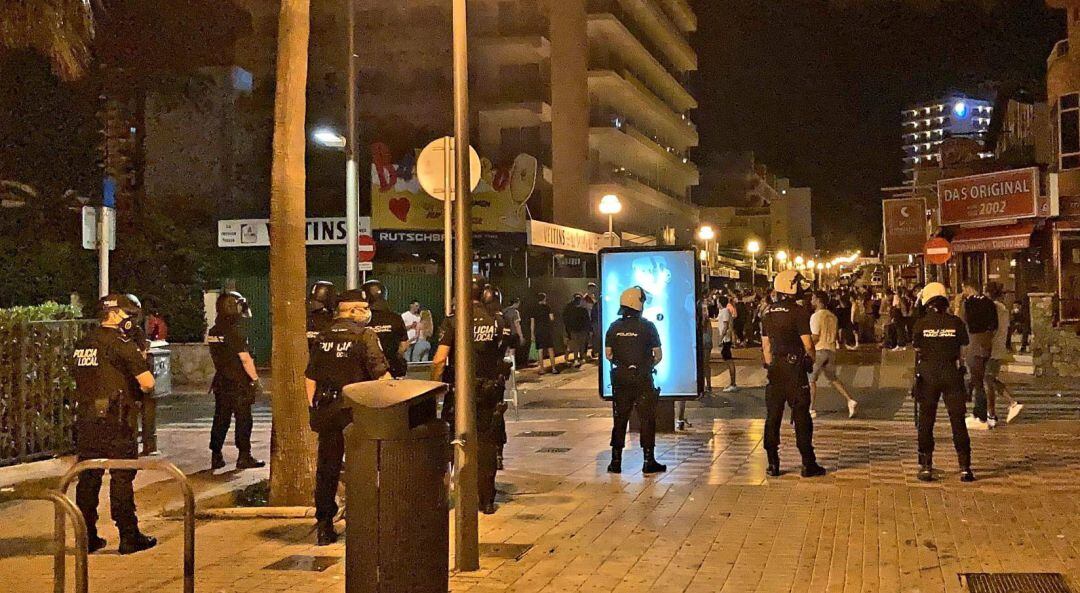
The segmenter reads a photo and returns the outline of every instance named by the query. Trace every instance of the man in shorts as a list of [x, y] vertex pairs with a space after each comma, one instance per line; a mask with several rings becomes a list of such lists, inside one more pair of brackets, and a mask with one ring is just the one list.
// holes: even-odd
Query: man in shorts
[[837, 317], [828, 309], [829, 297], [825, 291], [814, 292], [812, 303], [815, 310], [810, 320], [811, 338], [815, 346], [815, 361], [810, 378], [811, 398], [810, 414], [813, 419], [817, 414], [815, 406], [817, 393], [817, 381], [823, 374], [830, 383], [846, 400], [850, 419], [855, 416], [858, 403], [851, 395], [837, 375], [835, 359], [836, 355], [839, 323]]
[[730, 393], [738, 391], [736, 380], [736, 371], [732, 353], [735, 320], [729, 307], [729, 298], [721, 295], [719, 299], [718, 324], [718, 335], [721, 347], [721, 358], [727, 364], [730, 384], [722, 390], [726, 393]]

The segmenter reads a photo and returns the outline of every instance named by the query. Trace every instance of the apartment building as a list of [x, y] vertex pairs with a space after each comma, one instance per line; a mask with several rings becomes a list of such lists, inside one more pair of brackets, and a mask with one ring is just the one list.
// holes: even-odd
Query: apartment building
[[[915, 168], [920, 165], [941, 165], [941, 145], [944, 140], [955, 137], [971, 138], [984, 147], [993, 114], [992, 102], [956, 93], [952, 93], [931, 101], [908, 106], [901, 113], [905, 180], [910, 183], [913, 179]], [[981, 155], [985, 158], [993, 157], [992, 153], [988, 152]]]

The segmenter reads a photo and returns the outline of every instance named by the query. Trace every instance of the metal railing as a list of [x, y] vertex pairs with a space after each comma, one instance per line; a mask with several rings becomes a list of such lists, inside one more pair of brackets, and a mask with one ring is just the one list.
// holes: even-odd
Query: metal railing
[[88, 593], [88, 532], [83, 516], [69, 498], [57, 491], [44, 489], [12, 488], [0, 489], [0, 503], [30, 500], [48, 501], [53, 503], [55, 515], [54, 528], [54, 593], [64, 593], [66, 584], [66, 531], [64, 518], [65, 514], [71, 518], [74, 532], [75, 576], [75, 593]]
[[[73, 465], [60, 480], [58, 488], [60, 493], [65, 493], [75, 478], [85, 471], [98, 469], [103, 470], [154, 470], [170, 475], [179, 483], [184, 496], [184, 560], [183, 573], [185, 593], [194, 593], [195, 559], [195, 501], [194, 492], [185, 474], [174, 465], [163, 459], [142, 458], [138, 459], [95, 459], [80, 461]], [[63, 532], [64, 522], [63, 515], [57, 511], [56, 524], [57, 531]], [[63, 563], [63, 548], [57, 551], [57, 562]], [[85, 537], [85, 525], [83, 531]]]

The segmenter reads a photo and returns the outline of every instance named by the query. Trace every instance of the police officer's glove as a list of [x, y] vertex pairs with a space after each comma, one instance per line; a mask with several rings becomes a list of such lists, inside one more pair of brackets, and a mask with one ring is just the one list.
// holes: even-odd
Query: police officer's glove
[[806, 374], [810, 374], [813, 372], [814, 364], [814, 359], [809, 355], [803, 355], [802, 362], [803, 370]]

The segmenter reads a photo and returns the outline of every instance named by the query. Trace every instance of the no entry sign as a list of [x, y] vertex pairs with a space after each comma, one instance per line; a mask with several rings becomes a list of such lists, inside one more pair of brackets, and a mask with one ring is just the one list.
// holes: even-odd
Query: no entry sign
[[362, 263], [371, 262], [375, 259], [376, 249], [376, 243], [373, 237], [369, 235], [358, 235], [358, 260]]
[[939, 265], [947, 263], [951, 257], [952, 253], [952, 249], [950, 243], [945, 239], [940, 237], [936, 237], [931, 239], [926, 243], [924, 251], [927, 262], [932, 264]]

